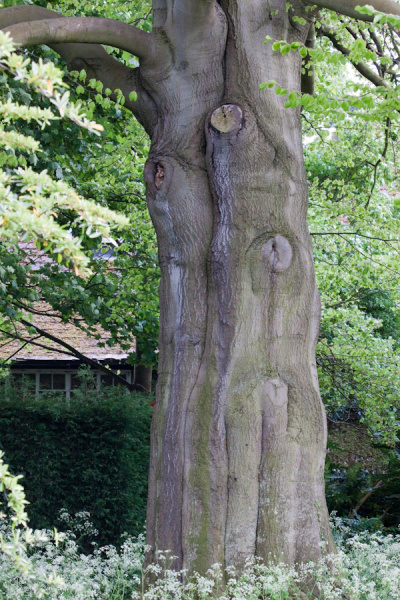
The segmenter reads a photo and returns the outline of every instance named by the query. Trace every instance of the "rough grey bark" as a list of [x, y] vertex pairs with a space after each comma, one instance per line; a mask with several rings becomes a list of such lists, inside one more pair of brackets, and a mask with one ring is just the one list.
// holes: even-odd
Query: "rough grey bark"
[[[251, 556], [296, 563], [321, 557], [321, 540], [326, 542], [325, 552], [333, 549], [324, 495], [323, 473], [326, 439], [325, 416], [318, 389], [315, 354], [319, 323], [319, 299], [314, 276], [311, 241], [307, 225], [307, 185], [302, 148], [299, 110], [284, 109], [284, 98], [270, 90], [260, 91], [259, 83], [273, 79], [289, 90], [301, 89], [301, 58], [297, 51], [283, 56], [263, 43], [267, 34], [274, 39], [306, 43], [312, 15], [300, 0], [292, 1], [293, 8], [287, 13], [286, 0], [154, 0], [153, 51], [143, 59], [134, 81], [139, 97], [136, 113], [151, 137], [152, 145], [145, 171], [149, 209], [157, 232], [162, 279], [160, 293], [161, 312], [159, 376], [156, 407], [153, 420], [147, 532], [153, 550], [171, 550], [176, 557], [175, 567], [204, 570], [214, 563], [242, 565]], [[292, 16], [305, 17], [307, 25], [300, 25]]]

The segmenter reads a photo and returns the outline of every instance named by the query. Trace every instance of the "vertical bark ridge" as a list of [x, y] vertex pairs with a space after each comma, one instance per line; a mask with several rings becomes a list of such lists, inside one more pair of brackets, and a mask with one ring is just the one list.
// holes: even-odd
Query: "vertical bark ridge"
[[[150, 211], [159, 235], [159, 253], [162, 278], [160, 297], [168, 300], [161, 305], [160, 344], [165, 350], [161, 359], [153, 438], [158, 445], [152, 454], [151, 477], [158, 495], [149, 504], [149, 520], [154, 526], [155, 538], [148, 541], [159, 549], [169, 550], [179, 559], [177, 564], [182, 565], [183, 549], [182, 514], [183, 494], [185, 430], [185, 418], [187, 406], [204, 346], [207, 298], [206, 259], [210, 242], [211, 216], [208, 204], [208, 185], [206, 177], [198, 170], [186, 172], [178, 162], [169, 157], [157, 157], [157, 163], [148, 162], [148, 194]], [[152, 190], [149, 181], [161, 165], [166, 173], [158, 190], [154, 185]], [[195, 212], [199, 218], [198, 222], [190, 222], [191, 215]], [[176, 230], [182, 231], [182, 227], [186, 231], [178, 238]], [[193, 303], [188, 301], [188, 289], [191, 296]]]
[[237, 303], [241, 285], [240, 277], [243, 247], [246, 247], [246, 232], [238, 229], [237, 209], [241, 199], [236, 190], [236, 162], [238, 155], [242, 155], [246, 116], [238, 105], [227, 104], [214, 111], [208, 126], [208, 167], [214, 201], [214, 231], [211, 249], [211, 274], [215, 296], [217, 317], [214, 326], [214, 332], [217, 373], [217, 381], [214, 391], [214, 417], [217, 427], [219, 444], [226, 452], [227, 479], [226, 483], [227, 489], [224, 544], [226, 564], [243, 565], [246, 559], [255, 553], [257, 514], [257, 495], [254, 488], [257, 484], [257, 469], [260, 459], [260, 416], [250, 395], [244, 403], [242, 393], [238, 393], [237, 386], [245, 385], [243, 381], [236, 381], [235, 371], [240, 370], [235, 349], [238, 337], [238, 316]]
[[[152, 426], [152, 449], [149, 484], [148, 527], [148, 542], [156, 549], [171, 550], [176, 557], [176, 569], [192, 563], [196, 550], [193, 540], [193, 521], [199, 520], [198, 509], [194, 501], [189, 508], [185, 500], [192, 494], [207, 509], [207, 502], [202, 496], [204, 487], [197, 480], [190, 477], [191, 466], [202, 460], [202, 439], [196, 433], [203, 428], [202, 419], [192, 429], [191, 422], [192, 398], [196, 391], [196, 382], [201, 376], [200, 368], [206, 341], [208, 294], [207, 264], [212, 232], [211, 203], [204, 156], [204, 120], [211, 108], [220, 101], [223, 90], [222, 61], [226, 37], [226, 24], [217, 10], [209, 17], [206, 31], [193, 47], [193, 36], [175, 30], [176, 24], [168, 20], [165, 10], [168, 3], [157, 2], [157, 27], [155, 32], [160, 45], [165, 44], [165, 52], [158, 67], [143, 69], [141, 74], [145, 87], [157, 106], [159, 121], [152, 137], [151, 155], [146, 168], [146, 178], [149, 209], [157, 232], [162, 276], [160, 291], [161, 318], [160, 323], [160, 358], [156, 408]], [[191, 480], [195, 489], [191, 492]], [[171, 39], [176, 42], [172, 49]]]
[[[315, 287], [310, 239], [306, 224], [307, 191], [301, 148], [299, 116], [295, 111], [284, 111], [282, 98], [259, 94], [258, 85], [261, 80], [274, 79], [285, 86], [285, 77], [294, 87], [300, 84], [299, 57], [293, 53], [285, 59], [266, 48], [263, 54], [254, 42], [238, 46], [237, 39], [254, 32], [248, 21], [260, 21], [260, 11], [266, 11], [265, 3], [245, 4], [230, 1], [228, 13], [231, 30], [228, 45], [228, 99], [246, 98], [251, 108], [245, 118], [249, 145], [235, 143], [229, 151], [231, 193], [237, 208], [234, 221], [236, 260], [235, 320], [237, 324], [234, 349], [230, 356], [232, 368], [226, 415], [230, 480], [228, 507], [227, 529], [225, 559], [239, 565], [251, 553], [251, 545], [240, 532], [240, 515], [246, 514], [245, 520], [251, 530], [253, 522], [257, 524], [257, 552], [267, 560], [271, 555], [294, 562], [319, 555], [320, 521], [324, 523], [324, 538], [328, 539], [321, 457], [325, 448], [324, 413], [314, 379], [315, 332], [312, 328], [318, 318], [315, 309]], [[236, 397], [240, 385], [242, 404], [246, 398], [248, 411], [255, 390], [260, 403], [263, 423], [261, 477], [256, 517], [247, 513], [242, 506], [250, 507], [243, 490], [252, 488], [253, 476], [247, 477], [255, 458], [246, 462], [246, 448], [241, 441], [242, 432], [252, 429], [244, 417], [242, 424], [237, 414]], [[307, 31], [293, 30], [280, 2], [277, 18], [267, 18], [269, 29], [275, 39], [302, 40]], [[279, 380], [287, 391], [287, 400], [281, 408], [287, 426], [281, 430], [271, 396], [250, 378], [258, 382]], [[253, 307], [245, 284], [246, 266], [253, 270], [251, 288], [256, 292]], [[256, 424], [261, 412], [254, 408], [250, 418]], [[249, 265], [240, 250], [250, 246]], [[254, 356], [251, 362], [243, 353], [244, 347]], [[266, 246], [268, 255], [273, 250], [273, 263], [265, 256]], [[254, 347], [258, 348], [263, 360], [256, 358]], [[240, 467], [234, 470], [232, 456]], [[242, 496], [237, 492], [242, 478]], [[255, 74], [259, 81], [248, 84]], [[251, 376], [242, 367], [247, 363]], [[261, 188], [265, 194], [263, 203], [260, 194]], [[239, 80], [245, 72], [246, 82]]]

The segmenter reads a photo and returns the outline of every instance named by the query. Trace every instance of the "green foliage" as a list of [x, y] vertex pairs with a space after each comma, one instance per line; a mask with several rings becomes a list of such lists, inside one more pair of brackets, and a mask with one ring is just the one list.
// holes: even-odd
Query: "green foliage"
[[[14, 246], [12, 258], [6, 244], [0, 244], [0, 262], [7, 268], [0, 276], [0, 325], [3, 332], [14, 333], [16, 327], [24, 339], [29, 337], [29, 328], [21, 325], [21, 319], [28, 321], [32, 318], [33, 302], [45, 301], [50, 310], [59, 310], [63, 320], [73, 322], [87, 334], [98, 337], [97, 324], [110, 334], [109, 346], [120, 345], [127, 350], [132, 348], [135, 339], [140, 350], [142, 364], [157, 364], [158, 322], [159, 317], [158, 298], [159, 275], [155, 233], [146, 206], [142, 173], [148, 150], [149, 140], [135, 119], [122, 107], [121, 98], [115, 102], [108, 97], [112, 90], [104, 90], [105, 95], [101, 95], [100, 82], [87, 81], [85, 72], [67, 73], [61, 59], [47, 47], [30, 56], [36, 61], [53, 60], [58, 74], [64, 71], [63, 86], [69, 85], [70, 104], [84, 103], [86, 115], [105, 132], [95, 141], [90, 133], [69, 119], [57, 120], [57, 125], [43, 130], [32, 122], [20, 119], [8, 128], [17, 124], [22, 136], [30, 139], [38, 151], [22, 154], [18, 160], [25, 161], [28, 169], [46, 173], [46, 182], [52, 181], [48, 195], [54, 197], [54, 188], [69, 189], [80, 209], [86, 197], [85, 211], [78, 217], [63, 204], [50, 225], [60, 227], [67, 241], [80, 249], [90, 276], [81, 267], [79, 272], [65, 268], [64, 255], [59, 251], [53, 229], [46, 228], [46, 239], [36, 241], [37, 245], [54, 258], [54, 262], [38, 270], [33, 256]], [[130, 21], [133, 16], [145, 30], [150, 28], [147, 3], [93, 3], [89, 6], [74, 2], [64, 2], [59, 6], [67, 13], [112, 17]], [[10, 98], [25, 112], [31, 110], [40, 115], [53, 114], [49, 99], [28, 88], [22, 80], [7, 76], [0, 91], [5, 99]], [[119, 239], [112, 239], [108, 230], [102, 229], [103, 236], [97, 236], [99, 229], [88, 217], [86, 207], [94, 205], [101, 214], [114, 215], [117, 220], [129, 225]], [[110, 49], [117, 59], [132, 66], [133, 56]], [[109, 261], [97, 258], [103, 249], [108, 251], [113, 244], [114, 249], [111, 270]], [[134, 364], [136, 357], [133, 351], [129, 361]], [[15, 219], [16, 236], [20, 219]]]
[[[2, 230], [2, 244], [9, 248], [22, 240], [31, 240], [40, 247], [44, 247], [49, 254], [84, 271], [89, 260], [83, 251], [81, 237], [72, 235], [58, 220], [60, 213], [67, 212], [72, 215], [71, 224], [76, 230], [84, 229], [87, 237], [109, 236], [110, 225], [126, 226], [128, 222], [123, 216], [83, 199], [66, 182], [54, 180], [45, 170], [38, 172], [28, 165], [26, 155], [33, 156], [40, 152], [40, 144], [30, 135], [18, 130], [18, 122], [37, 122], [41, 129], [60, 118], [49, 108], [32, 107], [26, 104], [22, 105], [5, 95], [7, 84], [0, 93], [0, 113], [2, 117], [0, 128], [0, 166], [0, 197], [1, 203], [0, 214]], [[31, 87], [33, 92], [48, 98], [61, 117], [65, 116], [78, 125], [94, 132], [103, 131], [102, 126], [86, 118], [82, 113], [81, 105], [72, 102], [62, 80], [62, 72], [51, 63], [33, 63], [15, 52], [15, 47], [9, 35], [0, 32], [0, 74], [2, 84], [6, 84], [10, 77]]]
[[383, 13], [379, 11], [376, 11], [373, 7], [369, 5], [363, 6], [357, 6], [356, 9], [361, 14], [374, 15], [373, 24], [384, 24], [388, 23], [396, 28], [400, 28], [400, 17], [390, 14]]
[[[398, 259], [399, 221], [390, 190], [395, 189], [389, 161], [382, 164], [385, 181], [381, 180], [374, 190], [374, 166], [379, 156], [379, 145], [384, 143], [384, 131], [376, 128], [373, 133], [356, 122], [350, 122], [343, 128], [329, 122], [305, 148], [310, 181], [310, 225], [314, 234], [314, 250], [318, 285], [322, 295], [323, 317], [318, 355], [321, 390], [328, 410], [349, 406], [356, 400], [363, 410], [372, 431], [391, 443], [395, 442], [399, 425], [398, 350], [398, 288], [399, 266]], [[371, 199], [367, 211], [364, 205]]]
[[[355, 77], [349, 67], [345, 69], [339, 64], [318, 62], [316, 66], [316, 97], [308, 104], [303, 102], [304, 146], [310, 194], [309, 224], [313, 237], [316, 274], [322, 302], [322, 318], [320, 340], [317, 353], [321, 393], [328, 412], [337, 415], [357, 405], [375, 439], [395, 446], [400, 425], [399, 351], [400, 225], [397, 199], [397, 143], [399, 132], [399, 113], [393, 114], [389, 108], [391, 95], [396, 95], [395, 86], [385, 91]], [[320, 38], [317, 49], [328, 52], [330, 46], [325, 38]], [[349, 33], [341, 31], [337, 18], [333, 16], [330, 22], [348, 40]], [[372, 110], [367, 105], [374, 93], [376, 102]], [[367, 103], [364, 107], [353, 103], [355, 97]], [[328, 107], [330, 101], [338, 102], [335, 112]], [[327, 105], [319, 104], [321, 97], [327, 98]], [[349, 88], [354, 90], [353, 100], [348, 95]], [[367, 122], [364, 113], [374, 120]]]
[[[21, 477], [12, 475], [8, 469], [8, 465], [3, 462], [4, 453], [0, 451], [0, 492], [7, 503], [7, 511], [8, 515], [0, 510], [0, 562], [6, 563], [13, 572], [15, 578], [26, 577], [31, 581], [35, 578], [38, 585], [38, 592], [43, 594], [43, 586], [50, 583], [57, 583], [57, 578], [52, 578], [51, 582], [41, 574], [37, 577], [32, 575], [32, 563], [29, 557], [29, 551], [33, 545], [53, 541], [56, 546], [63, 537], [55, 531], [51, 532], [35, 531], [27, 527], [28, 516], [25, 509], [28, 503], [25, 497], [24, 490], [19, 481]], [[0, 580], [0, 595], [5, 587]]]
[[24, 484], [27, 498], [30, 503], [30, 525], [35, 528], [52, 528], [59, 509], [65, 509], [72, 514], [83, 510], [90, 511], [95, 527], [100, 531], [98, 543], [119, 543], [122, 533], [137, 534], [143, 530], [146, 510], [149, 445], [149, 427], [152, 409], [149, 405], [149, 397], [138, 394], [131, 394], [120, 388], [106, 388], [97, 392], [89, 377], [85, 377], [80, 388], [69, 402], [58, 393], [36, 398], [27, 385], [21, 390], [15, 390], [8, 384], [3, 386], [1, 395], [0, 440], [8, 461], [16, 473], [24, 475]]
[[[303, 60], [302, 73], [310, 72], [313, 67], [319, 72], [329, 69], [337, 74], [340, 68], [339, 81], [346, 81], [339, 94], [331, 84], [330, 78], [318, 80], [318, 87], [314, 95], [302, 94], [298, 89], [288, 90], [283, 88], [275, 81], [261, 83], [261, 89], [275, 88], [275, 93], [288, 97], [285, 106], [289, 108], [301, 107], [312, 112], [316, 122], [331, 117], [336, 122], [346, 120], [347, 116], [357, 111], [357, 117], [368, 123], [381, 122], [386, 116], [394, 120], [400, 107], [398, 97], [400, 88], [397, 82], [397, 65], [398, 61], [396, 40], [390, 38], [390, 26], [397, 27], [400, 21], [397, 17], [376, 13], [374, 24], [364, 23], [351, 24], [332, 11], [322, 11], [315, 23], [318, 39], [316, 47], [312, 48], [296, 43], [289, 43], [285, 40], [273, 40], [270, 36], [266, 37], [265, 44], [272, 42], [272, 51], [279, 51], [284, 55], [292, 51], [299, 53]], [[360, 65], [366, 67], [361, 78], [358, 69]], [[373, 76], [374, 86], [368, 80], [369, 74]], [[336, 48], [332, 43], [333, 38], [336, 42]], [[368, 12], [368, 7], [363, 8]]]
[[346, 468], [331, 462], [328, 455], [325, 472], [326, 476], [326, 494], [328, 509], [337, 513], [344, 519], [353, 532], [364, 530], [374, 531], [383, 528], [387, 531], [397, 532], [400, 524], [400, 456], [397, 450], [386, 450], [388, 458], [387, 465], [384, 473], [374, 472], [366, 469], [361, 462]]
[[370, 289], [364, 289], [360, 288], [356, 301], [357, 305], [366, 315], [370, 315], [375, 319], [379, 320], [380, 326], [375, 330], [375, 334], [385, 339], [391, 338], [394, 342], [394, 348], [398, 351], [400, 340], [400, 316], [397, 304], [390, 290]]
[[[18, 481], [22, 476], [14, 476], [9, 472], [8, 467], [3, 461], [4, 453], [0, 451], [0, 493], [4, 494], [7, 498], [7, 505], [13, 514], [12, 515], [11, 520], [15, 530], [15, 525], [26, 525], [27, 517], [25, 506], [27, 503], [22, 485]], [[4, 513], [0, 513], [0, 519], [5, 517]]]

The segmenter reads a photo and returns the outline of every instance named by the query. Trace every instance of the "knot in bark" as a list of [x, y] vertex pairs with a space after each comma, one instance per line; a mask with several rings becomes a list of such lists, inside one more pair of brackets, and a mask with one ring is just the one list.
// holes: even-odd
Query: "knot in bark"
[[272, 268], [272, 272], [282, 272], [289, 268], [292, 261], [293, 251], [289, 241], [283, 236], [277, 235], [268, 240], [262, 247], [261, 253], [263, 257], [267, 259]]
[[159, 164], [161, 163], [158, 163], [156, 167], [156, 172], [154, 180], [155, 186], [157, 190], [160, 190], [164, 179], [165, 174], [164, 173], [164, 167]]
[[148, 187], [148, 191], [154, 196], [161, 190], [165, 193], [169, 186], [172, 176], [174, 170], [172, 166], [171, 167], [163, 157], [158, 159], [148, 159], [144, 169], [144, 179]]
[[238, 130], [241, 128], [243, 120], [243, 112], [239, 106], [232, 104], [225, 104], [215, 109], [211, 116], [211, 124], [213, 128], [221, 133], [230, 133]]
[[271, 401], [273, 405], [280, 407], [285, 406], [288, 402], [288, 386], [279, 378], [269, 379], [265, 385], [265, 392], [267, 397]]

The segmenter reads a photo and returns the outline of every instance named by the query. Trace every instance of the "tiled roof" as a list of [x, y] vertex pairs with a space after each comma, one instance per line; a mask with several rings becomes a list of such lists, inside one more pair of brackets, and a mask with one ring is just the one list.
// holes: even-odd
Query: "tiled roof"
[[[110, 336], [99, 326], [95, 328], [101, 336], [99, 340], [89, 337], [77, 327], [71, 323], [64, 323], [45, 302], [36, 303], [34, 308], [39, 314], [34, 315], [33, 324], [57, 338], [62, 340], [89, 358], [97, 360], [107, 360], [111, 359], [122, 360], [128, 356], [128, 352], [117, 345], [100, 347], [99, 344], [108, 340]], [[18, 340], [11, 340], [0, 333], [0, 360], [7, 360], [12, 356], [12, 361], [31, 360], [80, 360], [67, 353], [67, 350], [60, 345], [44, 337], [39, 338], [35, 335], [30, 338], [51, 349], [47, 349], [31, 344], [26, 345]], [[30, 264], [32, 269], [36, 270], [45, 264], [53, 261], [45, 252], [37, 250], [31, 242], [20, 242], [18, 247], [26, 253], [26, 258], [22, 261]], [[26, 329], [21, 325], [20, 333], [22, 338], [27, 339]]]
[[[111, 359], [122, 360], [128, 356], [128, 352], [119, 346], [105, 347], [100, 347], [99, 343], [106, 342], [110, 336], [99, 326], [95, 327], [101, 336], [100, 340], [90, 338], [76, 326], [70, 323], [63, 323], [58, 316], [34, 315], [33, 324], [57, 338], [61, 339], [89, 358], [99, 360], [106, 360]], [[11, 360], [17, 361], [26, 360], [79, 360], [67, 354], [67, 350], [60, 345], [44, 337], [31, 336], [37, 342], [46, 346], [51, 349], [39, 347], [32, 344], [25, 345], [19, 340], [8, 340], [0, 335], [0, 360], [5, 360], [9, 358], [15, 353]], [[34, 306], [38, 311], [45, 312], [47, 307], [45, 303], [41, 303]], [[21, 328], [20, 332], [26, 340], [26, 330]]]
[[25, 255], [24, 259], [22, 260], [22, 264], [29, 265], [32, 270], [37, 270], [44, 265], [54, 263], [50, 256], [44, 251], [39, 250], [34, 246], [33, 242], [29, 241], [30, 242], [19, 242], [18, 245], [19, 249], [23, 251]]

